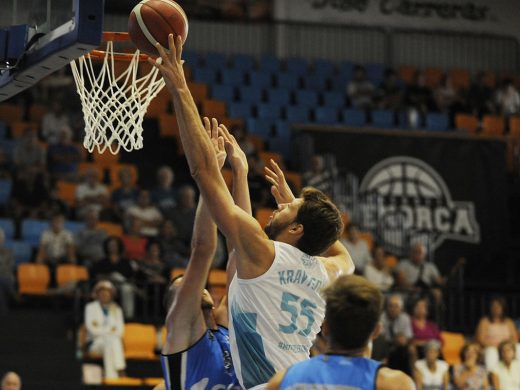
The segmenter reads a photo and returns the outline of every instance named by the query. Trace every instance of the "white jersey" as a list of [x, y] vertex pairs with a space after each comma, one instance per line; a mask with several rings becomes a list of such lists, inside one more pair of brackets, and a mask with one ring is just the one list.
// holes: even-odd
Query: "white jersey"
[[324, 266], [317, 258], [308, 255], [293, 246], [274, 241], [275, 257], [272, 266], [262, 275], [253, 279], [241, 279], [235, 276], [230, 284], [229, 293], [231, 351], [237, 377], [243, 387], [248, 389], [263, 385], [278, 371], [308, 358], [311, 345], [320, 329], [325, 313], [325, 301], [319, 292], [328, 284], [329, 278]]

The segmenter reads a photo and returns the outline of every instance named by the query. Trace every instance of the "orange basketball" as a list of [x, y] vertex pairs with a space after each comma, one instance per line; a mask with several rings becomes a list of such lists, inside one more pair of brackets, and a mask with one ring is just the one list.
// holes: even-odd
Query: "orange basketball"
[[179, 4], [171, 0], [143, 0], [136, 5], [129, 16], [128, 27], [128, 31], [131, 39], [139, 50], [153, 56], [159, 55], [155, 47], [156, 42], [159, 42], [163, 47], [168, 48], [168, 36], [172, 33], [176, 36], [181, 36], [184, 44], [188, 33], [188, 20], [186, 14]]

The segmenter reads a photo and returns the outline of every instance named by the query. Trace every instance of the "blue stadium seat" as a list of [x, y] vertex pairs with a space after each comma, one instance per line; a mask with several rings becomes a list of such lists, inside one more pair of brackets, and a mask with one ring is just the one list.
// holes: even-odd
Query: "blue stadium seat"
[[326, 107], [319, 107], [314, 110], [315, 118], [315, 122], [321, 124], [334, 125], [338, 124], [338, 111], [336, 108]]
[[31, 219], [27, 219], [22, 222], [22, 229], [21, 234], [22, 240], [33, 246], [37, 246], [39, 242], [41, 236], [44, 230], [46, 230], [49, 226], [49, 221], [44, 221]]
[[290, 160], [291, 154], [291, 141], [289, 137], [278, 137], [277, 136], [269, 138], [269, 150], [273, 152], [279, 153], [283, 156], [285, 161]]
[[257, 104], [263, 101], [263, 90], [259, 87], [242, 87], [238, 89], [239, 93], [239, 100], [243, 102], [247, 102]]
[[263, 70], [265, 71], [253, 71], [249, 72], [249, 85], [256, 87], [263, 88], [268, 88], [272, 87], [273, 83], [273, 77], [271, 71], [267, 71]]
[[6, 206], [8, 203], [11, 195], [12, 185], [12, 181], [9, 179], [0, 179], [0, 206]]
[[5, 139], [7, 135], [7, 124], [3, 121], [0, 120], [0, 139]]
[[15, 150], [18, 141], [17, 140], [5, 139], [0, 139], [0, 149], [2, 149], [5, 154], [8, 161], [13, 161], [14, 150]]
[[350, 81], [352, 80], [355, 66], [353, 63], [348, 62], [344, 62], [340, 64], [338, 77], [337, 78], [337, 82], [333, 82], [332, 84], [335, 89], [340, 89], [345, 90], [346, 88], [346, 84]]
[[11, 249], [14, 253], [15, 261], [16, 265], [27, 262], [31, 261], [33, 250], [32, 246], [28, 243], [23, 241], [7, 241], [5, 244], [6, 248]]
[[343, 120], [343, 124], [350, 126], [358, 127], [365, 126], [366, 122], [366, 115], [364, 111], [357, 109], [346, 109], [342, 111]]
[[321, 59], [319, 59], [314, 62], [313, 67], [314, 73], [317, 74], [321, 75], [325, 77], [329, 77], [333, 75], [335, 70], [335, 65], [331, 62], [327, 60]]
[[6, 218], [0, 218], [0, 228], [3, 229], [6, 241], [7, 240], [11, 240], [14, 238], [15, 232], [15, 228], [13, 220]]
[[241, 103], [231, 103], [227, 105], [228, 115], [229, 117], [234, 118], [241, 118], [246, 119], [251, 117], [252, 115], [252, 105], [249, 103], [243, 102], [239, 102]]
[[307, 107], [301, 106], [287, 106], [286, 109], [286, 118], [288, 122], [295, 123], [305, 123], [309, 122], [309, 110]]
[[449, 119], [448, 115], [441, 113], [428, 113], [426, 117], [426, 129], [430, 131], [445, 131], [449, 130]]
[[211, 95], [213, 99], [220, 100], [228, 102], [232, 102], [234, 100], [235, 96], [235, 87], [231, 85], [213, 85], [211, 88]]
[[228, 69], [223, 69], [221, 72], [221, 80], [222, 84], [236, 86], [240, 86], [244, 85], [244, 73], [241, 69], [227, 68]]
[[271, 137], [272, 133], [273, 125], [273, 120], [257, 119], [251, 118], [246, 121], [248, 132], [252, 134], [257, 135], [263, 138], [263, 139], [267, 139]]
[[289, 139], [291, 138], [291, 134], [290, 125], [287, 121], [281, 120], [279, 120], [275, 122], [275, 136], [279, 138], [284, 138]]
[[313, 108], [318, 106], [318, 94], [316, 91], [304, 90], [298, 90], [295, 92], [295, 96], [296, 104], [297, 104], [301, 106], [309, 107]]
[[257, 105], [257, 117], [261, 119], [277, 120], [281, 118], [281, 109], [280, 105], [267, 103], [262, 103]]
[[294, 89], [298, 88], [300, 80], [298, 75], [293, 73], [281, 72], [279, 73], [278, 73], [276, 78], [277, 80], [277, 87], [281, 88]]
[[387, 67], [383, 64], [367, 64], [365, 66], [367, 77], [367, 79], [373, 83], [376, 87], [379, 86], [384, 79], [384, 75], [386, 68]]
[[327, 76], [323, 74], [312, 73], [307, 75], [303, 78], [303, 83], [305, 88], [321, 91], [327, 89], [328, 83], [328, 78]]
[[182, 58], [186, 63], [189, 67], [194, 68], [199, 66], [200, 64], [200, 56], [197, 52], [186, 50], [188, 51], [183, 50], [182, 54]]
[[299, 76], [302, 76], [306, 74], [308, 69], [308, 64], [306, 60], [301, 58], [290, 58], [286, 60], [286, 67], [287, 71], [293, 74], [295, 74]]
[[323, 95], [323, 106], [327, 107], [342, 108], [345, 106], [345, 93], [343, 92], [336, 91], [333, 91], [329, 92], [324, 92]]
[[260, 65], [260, 69], [267, 70], [271, 72], [277, 72], [281, 69], [281, 64], [280, 60], [276, 57], [268, 55], [261, 57], [259, 64]]
[[64, 228], [74, 234], [85, 227], [85, 226], [84, 222], [72, 221], [65, 221]]
[[372, 126], [380, 128], [395, 128], [395, 119], [394, 112], [389, 110], [376, 110], [372, 112]]
[[215, 69], [209, 68], [194, 68], [193, 71], [193, 79], [198, 82], [205, 83], [210, 85], [216, 83], [217, 79], [217, 72]]
[[410, 129], [409, 116], [409, 115], [407, 111], [401, 111], [397, 113], [397, 118], [398, 128], [403, 129]]
[[267, 89], [267, 101], [270, 103], [280, 105], [285, 105], [283, 106], [290, 104], [291, 98], [291, 94], [289, 90], [288, 89], [280, 88], [275, 88], [271, 89]]
[[246, 71], [253, 69], [255, 65], [255, 61], [253, 57], [248, 55], [238, 54], [239, 55], [235, 55], [232, 59], [232, 64], [233, 68], [240, 69]]
[[205, 57], [205, 66], [208, 68], [218, 69], [222, 69], [226, 68], [227, 62], [226, 56], [224, 54], [218, 53], [207, 53]]

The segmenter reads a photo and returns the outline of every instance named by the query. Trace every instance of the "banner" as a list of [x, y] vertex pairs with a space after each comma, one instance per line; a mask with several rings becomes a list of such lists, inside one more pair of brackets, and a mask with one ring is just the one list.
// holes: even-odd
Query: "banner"
[[492, 1], [484, 0], [277, 0], [275, 4], [275, 19], [289, 21], [327, 23], [377, 27], [411, 28], [422, 30], [433, 30], [464, 31], [476, 33], [491, 33], [501, 35], [509, 35], [520, 39], [520, 30], [518, 26], [518, 19], [520, 15], [520, 9], [517, 0], [496, 0]]
[[[505, 267], [508, 231], [507, 186], [506, 176], [505, 145], [503, 141], [458, 137], [421, 135], [417, 133], [389, 133], [367, 130], [360, 132], [348, 130], [343, 131], [311, 130], [302, 130], [311, 140], [314, 152], [318, 154], [333, 154], [340, 174], [336, 181], [335, 200], [349, 211], [352, 220], [374, 234], [376, 241], [384, 245], [386, 249], [400, 257], [407, 256], [410, 242], [423, 241], [434, 255], [436, 262], [444, 272], [448, 272], [459, 257], [467, 257], [469, 264], [468, 269], [476, 273], [472, 278], [482, 277], [489, 282], [491, 277], [500, 278]], [[489, 267], [481, 268], [485, 263]]]

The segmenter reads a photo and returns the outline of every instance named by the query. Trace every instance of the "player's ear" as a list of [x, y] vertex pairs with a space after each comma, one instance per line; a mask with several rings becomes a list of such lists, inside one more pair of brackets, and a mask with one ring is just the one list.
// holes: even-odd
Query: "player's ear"
[[289, 229], [289, 233], [295, 235], [303, 235], [304, 231], [304, 228], [302, 224], [298, 223], [295, 223], [291, 224]]
[[382, 323], [383, 322], [379, 321], [373, 331], [370, 337], [370, 339], [371, 341], [376, 339], [380, 334], [382, 330]]

